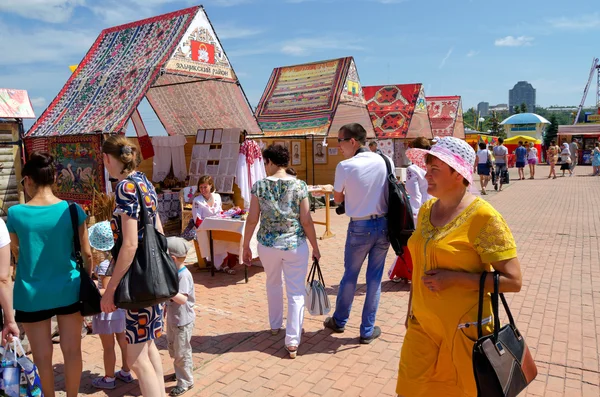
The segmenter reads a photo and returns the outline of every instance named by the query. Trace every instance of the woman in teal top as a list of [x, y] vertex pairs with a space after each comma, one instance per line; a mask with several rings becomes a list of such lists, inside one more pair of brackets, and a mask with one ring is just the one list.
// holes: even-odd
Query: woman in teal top
[[[29, 339], [35, 363], [39, 370], [43, 394], [48, 397], [54, 396], [53, 347], [51, 337], [51, 317], [57, 316], [61, 342], [60, 346], [64, 357], [66, 391], [68, 396], [75, 397], [78, 393], [82, 369], [81, 344], [81, 333], [82, 317], [79, 312], [79, 297], [80, 275], [74, 260], [74, 238], [68, 203], [59, 199], [53, 194], [52, 189], [56, 174], [53, 157], [47, 153], [33, 152], [22, 170], [23, 178], [21, 182], [27, 195], [32, 198], [27, 203], [14, 206], [8, 210], [7, 225], [10, 235], [12, 252], [17, 259], [17, 268], [14, 286], [14, 303], [16, 321], [22, 323]], [[87, 216], [81, 208], [77, 205], [82, 255], [87, 271], [91, 272], [92, 259], [85, 221]]]
[[320, 256], [314, 225], [311, 217], [307, 186], [305, 182], [287, 174], [286, 169], [289, 163], [289, 151], [281, 145], [271, 145], [263, 153], [266, 171], [269, 177], [256, 182], [253, 187], [250, 208], [245, 227], [243, 257], [244, 263], [249, 264], [253, 258], [250, 248], [250, 239], [260, 219], [260, 226], [257, 237], [259, 243], [258, 252], [266, 274], [266, 286], [270, 327], [273, 335], [278, 333], [283, 324], [283, 289], [282, 274], [284, 274], [288, 303], [285, 347], [291, 358], [295, 358], [301, 338], [305, 301], [305, 283], [309, 257], [307, 239], [313, 248], [312, 255], [317, 261]]

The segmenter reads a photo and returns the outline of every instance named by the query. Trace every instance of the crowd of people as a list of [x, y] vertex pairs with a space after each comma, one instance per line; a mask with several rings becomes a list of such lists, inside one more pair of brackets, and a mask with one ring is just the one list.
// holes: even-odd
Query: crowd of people
[[[406, 184], [417, 227], [408, 243], [414, 266], [406, 324], [407, 330], [399, 363], [397, 391], [400, 396], [443, 395], [477, 395], [471, 353], [476, 338], [477, 308], [480, 273], [493, 272], [500, 274], [499, 292], [518, 292], [521, 287], [521, 274], [515, 242], [505, 220], [489, 203], [470, 193], [474, 172], [478, 172], [483, 195], [493, 171], [498, 179], [505, 172], [508, 153], [502, 142], [490, 151], [483, 145], [477, 153], [464, 141], [446, 136], [431, 144], [426, 138], [415, 139], [407, 153], [413, 164], [408, 168]], [[169, 354], [173, 357], [177, 384], [169, 395], [182, 395], [194, 386], [191, 340], [196, 316], [193, 277], [184, 264], [189, 245], [179, 237], [168, 238], [168, 250], [178, 269], [179, 293], [168, 302], [137, 310], [119, 309], [115, 304], [115, 290], [131, 265], [144, 229], [139, 217], [143, 205], [156, 229], [162, 232], [155, 189], [144, 174], [135, 170], [139, 162], [138, 149], [123, 136], [111, 136], [103, 143], [103, 161], [110, 176], [118, 181], [115, 190], [116, 205], [112, 220], [86, 228], [86, 213], [78, 206], [78, 231], [86, 273], [92, 274], [93, 250], [99, 252], [102, 259], [95, 270], [102, 295], [101, 312], [93, 319], [93, 331], [100, 336], [104, 352], [105, 375], [93, 381], [95, 388], [114, 389], [117, 381], [132, 382], [134, 372], [143, 396], [165, 396], [162, 361], [154, 340], [161, 337], [166, 319]], [[10, 208], [6, 226], [0, 221], [0, 303], [4, 310], [3, 340], [20, 335], [16, 322], [24, 323], [45, 396], [55, 396], [50, 319], [57, 316], [65, 368], [65, 391], [69, 397], [78, 395], [82, 370], [80, 329], [82, 322], [79, 299], [80, 273], [73, 258], [73, 231], [67, 202], [56, 197], [51, 189], [55, 178], [54, 159], [47, 153], [33, 152], [24, 168], [22, 184], [30, 201]], [[317, 262], [321, 255], [311, 214], [307, 184], [289, 173], [290, 154], [284, 146], [271, 145], [262, 152], [268, 177], [254, 184], [243, 244], [243, 263], [251, 263], [250, 238], [258, 225], [258, 251], [266, 276], [266, 291], [270, 332], [275, 335], [285, 330], [284, 346], [291, 358], [296, 358], [302, 339], [305, 302], [305, 284], [310, 258]], [[344, 125], [338, 132], [339, 149], [345, 158], [335, 169], [334, 198], [349, 218], [344, 251], [344, 268], [333, 314], [325, 319], [323, 326], [336, 333], [346, 332], [360, 272], [366, 260], [366, 295], [360, 323], [360, 343], [369, 344], [381, 336], [382, 330], [376, 324], [384, 268], [390, 244], [388, 233], [388, 177], [385, 155], [366, 148], [366, 131], [359, 123]], [[193, 204], [195, 225], [219, 211], [220, 199], [210, 178], [202, 178]], [[484, 334], [492, 333], [491, 302], [487, 294], [484, 310]], [[535, 148], [524, 148], [520, 142], [517, 162], [522, 168]], [[17, 263], [14, 292], [11, 284], [9, 244]], [[117, 343], [123, 358], [122, 369], [115, 371]], [[491, 276], [485, 286], [485, 292], [494, 291]], [[284, 327], [284, 284], [288, 308]]]

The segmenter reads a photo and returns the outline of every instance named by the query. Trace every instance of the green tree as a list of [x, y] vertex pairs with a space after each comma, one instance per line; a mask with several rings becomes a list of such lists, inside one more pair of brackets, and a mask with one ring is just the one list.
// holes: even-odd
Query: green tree
[[477, 113], [476, 109], [472, 107], [465, 111], [463, 115], [463, 119], [465, 124], [466, 125], [470, 128], [475, 130], [477, 128], [475, 128], [477, 124], [476, 120], [477, 118]]
[[515, 114], [517, 114], [521, 113], [520, 108], [517, 104], [516, 106], [515, 104], [513, 112]]
[[523, 102], [520, 106], [520, 112], [523, 113], [527, 113], [528, 111], [526, 103]]
[[547, 148], [552, 140], [556, 140], [558, 133], [558, 122], [557, 118], [555, 114], [551, 114], [549, 120], [548, 120], [551, 124], [547, 126], [545, 131], [544, 134], [544, 144]]
[[490, 118], [489, 119], [489, 129], [491, 134], [498, 137], [506, 138], [506, 134], [503, 126], [501, 125], [496, 113], [494, 112]]

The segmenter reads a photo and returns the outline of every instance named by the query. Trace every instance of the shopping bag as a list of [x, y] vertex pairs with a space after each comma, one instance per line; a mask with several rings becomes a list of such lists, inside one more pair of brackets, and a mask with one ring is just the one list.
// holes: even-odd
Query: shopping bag
[[[179, 285], [177, 268], [167, 249], [167, 241], [165, 236], [157, 230], [149, 214], [139, 186], [132, 178], [127, 179], [135, 186], [140, 210], [140, 217], [137, 222], [143, 229], [143, 238], [138, 241], [138, 246], [133, 261], [117, 287], [114, 298], [115, 304], [118, 308], [130, 310], [138, 310], [166, 302], [177, 294], [179, 290]], [[113, 258], [117, 258], [123, 241], [122, 235], [120, 233], [113, 249]]]
[[325, 283], [320, 268], [318, 260], [315, 259], [307, 278], [306, 293], [306, 305], [310, 314], [316, 316], [329, 314], [331, 307], [330, 302], [327, 294], [325, 290]]
[[403, 280], [407, 282], [412, 280], [413, 265], [411, 256], [408, 247], [404, 246], [402, 254], [398, 256], [394, 264], [390, 269], [388, 273], [390, 280], [398, 282]]
[[13, 342], [9, 343], [7, 347], [0, 350], [2, 357], [0, 364], [1, 377], [0, 382], [0, 395], [4, 395], [10, 397], [43, 397], [40, 380], [37, 368], [33, 362], [26, 356], [22, 346], [18, 338], [13, 338]]

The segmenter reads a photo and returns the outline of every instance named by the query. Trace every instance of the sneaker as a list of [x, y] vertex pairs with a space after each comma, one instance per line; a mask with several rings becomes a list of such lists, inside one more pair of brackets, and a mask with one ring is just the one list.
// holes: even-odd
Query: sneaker
[[193, 385], [186, 388], [181, 386], [177, 386], [170, 391], [169, 395], [172, 396], [179, 396], [185, 394], [185, 393], [193, 388]]
[[134, 380], [131, 374], [131, 373], [127, 375], [124, 375], [120, 369], [115, 375], [116, 379], [118, 379], [126, 383], [130, 383]]
[[360, 343], [363, 344], [369, 344], [374, 340], [380, 337], [381, 335], [381, 331], [380, 327], [376, 326], [375, 325], [372, 335], [369, 337], [361, 337], [360, 339]]
[[338, 327], [333, 318], [334, 317], [327, 317], [323, 324], [325, 328], [330, 328], [333, 332], [338, 333], [342, 333], [345, 331], [345, 327]]
[[115, 389], [116, 387], [116, 380], [110, 381], [107, 380], [107, 377], [103, 377], [101, 378], [97, 378], [92, 381], [92, 385], [96, 388], [101, 389]]

